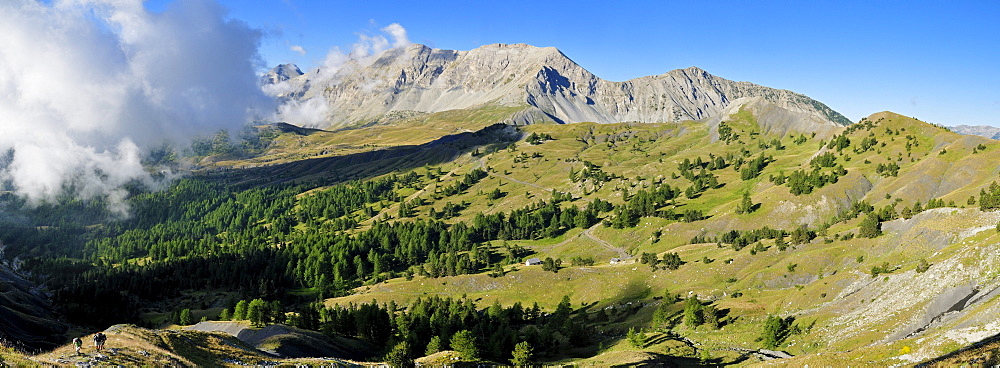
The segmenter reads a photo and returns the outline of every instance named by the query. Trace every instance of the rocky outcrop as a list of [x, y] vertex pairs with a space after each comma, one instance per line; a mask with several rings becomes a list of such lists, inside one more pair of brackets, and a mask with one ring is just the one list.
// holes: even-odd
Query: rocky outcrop
[[560, 123], [593, 122], [605, 123], [624, 122], [670, 122], [705, 119], [720, 116], [733, 101], [746, 98], [758, 98], [770, 105], [830, 126], [851, 124], [845, 117], [821, 103], [798, 93], [765, 87], [746, 82], [736, 82], [717, 77], [695, 67], [619, 82], [600, 79], [552, 47], [537, 47], [521, 44], [494, 44], [467, 51], [457, 51], [434, 49], [421, 45], [412, 45], [388, 50], [376, 57], [348, 62], [336, 70], [319, 69], [297, 76], [281, 71], [271, 71], [264, 82], [273, 95], [301, 103], [315, 99], [325, 103], [325, 121], [330, 128], [368, 123], [385, 114], [396, 111], [436, 112], [490, 105], [525, 106], [525, 111], [510, 116], [508, 123], [525, 124], [547, 121]]
[[837, 126], [820, 116], [804, 111], [798, 111], [780, 106], [762, 97], [743, 97], [732, 101], [719, 113], [706, 120], [713, 129], [713, 138], [717, 138], [715, 129], [721, 121], [725, 121], [741, 110], [747, 110], [755, 117], [763, 132], [767, 134], [784, 135], [799, 132], [815, 132], [821, 137], [827, 137], [837, 131]]

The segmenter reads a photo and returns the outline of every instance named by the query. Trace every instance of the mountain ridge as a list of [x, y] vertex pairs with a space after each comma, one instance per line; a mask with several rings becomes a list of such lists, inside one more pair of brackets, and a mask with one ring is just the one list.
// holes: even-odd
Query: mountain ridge
[[326, 109], [321, 128], [335, 128], [370, 123], [391, 112], [412, 111], [427, 113], [492, 105], [525, 107], [503, 122], [518, 125], [546, 122], [565, 123], [592, 122], [604, 123], [627, 122], [674, 122], [718, 117], [732, 101], [748, 97], [760, 97], [774, 105], [824, 123], [836, 126], [850, 125], [848, 119], [822, 103], [795, 92], [766, 87], [747, 82], [736, 82], [715, 76], [697, 67], [673, 70], [659, 75], [640, 77], [621, 82], [607, 81], [596, 76], [553, 47], [537, 47], [524, 44], [491, 44], [467, 51], [443, 50], [415, 44], [388, 50], [374, 57], [352, 60], [337, 69], [321, 68], [283, 80], [291, 66], [280, 65], [263, 79], [265, 89], [284, 101], [323, 103]]
[[980, 126], [960, 125], [947, 127], [951, 130], [960, 134], [981, 136], [992, 139], [1000, 139], [1000, 128], [991, 126]]

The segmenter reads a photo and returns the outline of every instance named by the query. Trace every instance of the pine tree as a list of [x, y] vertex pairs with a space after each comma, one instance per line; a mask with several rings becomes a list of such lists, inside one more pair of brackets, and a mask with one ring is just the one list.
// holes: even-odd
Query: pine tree
[[789, 334], [789, 328], [793, 320], [790, 316], [787, 320], [777, 316], [768, 316], [763, 327], [761, 339], [764, 347], [768, 349], [774, 349], [780, 347], [788, 336]]
[[[673, 252], [664, 253], [662, 262], [665, 268], [672, 270], [676, 270], [684, 263], [681, 259], [678, 254]], [[655, 260], [655, 254], [654, 257]]]
[[784, 237], [784, 234], [780, 234], [775, 240], [775, 244], [776, 248], [780, 251], [784, 251], [788, 248], [788, 244]]
[[877, 237], [882, 234], [881, 225], [876, 214], [874, 213], [869, 213], [863, 220], [860, 225], [859, 232], [859, 237], [873, 238]]
[[385, 363], [392, 367], [414, 367], [414, 360], [410, 351], [409, 342], [403, 341], [394, 346], [385, 356], [384, 359]]
[[182, 325], [191, 325], [193, 322], [193, 318], [190, 309], [184, 309], [180, 311], [179, 320], [179, 324]]
[[699, 300], [695, 297], [691, 297], [685, 300], [683, 317], [685, 325], [693, 328], [703, 323], [702, 312], [702, 306]]
[[263, 326], [266, 322], [267, 315], [266, 310], [267, 307], [265, 302], [261, 299], [255, 299], [249, 303], [246, 310], [246, 319], [250, 320], [251, 324], [258, 327]]
[[426, 347], [425, 351], [425, 355], [430, 355], [442, 351], [442, 342], [440, 336], [435, 335], [431, 338]]
[[635, 348], [643, 348], [646, 342], [645, 338], [645, 334], [640, 330], [636, 330], [635, 327], [631, 327], [627, 333], [626, 337], [630, 344]]
[[478, 361], [480, 353], [475, 336], [470, 330], [462, 330], [457, 332], [452, 336], [450, 344], [452, 349], [458, 352], [463, 360], [468, 361]]
[[265, 318], [269, 321], [273, 323], [285, 323], [285, 315], [280, 301], [275, 300], [270, 302], [267, 309], [270, 314]]
[[510, 360], [513, 365], [517, 367], [529, 366], [533, 357], [533, 349], [531, 345], [526, 341], [522, 341], [516, 345], [512, 353], [512, 359]]
[[705, 325], [711, 329], [715, 330], [719, 328], [719, 321], [718, 310], [712, 305], [707, 305], [702, 308], [702, 313]]
[[741, 214], [750, 213], [754, 211], [754, 204], [748, 192], [744, 192], [741, 203], [736, 207], [736, 213]]
[[236, 305], [233, 312], [232, 316], [232, 320], [236, 321], [245, 320], [246, 318], [246, 312], [248, 304], [245, 300], [240, 300]]

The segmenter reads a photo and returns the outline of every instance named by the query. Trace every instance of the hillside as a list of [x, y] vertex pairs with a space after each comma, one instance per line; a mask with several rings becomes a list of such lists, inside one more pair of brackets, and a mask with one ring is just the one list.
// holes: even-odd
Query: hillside
[[[66, 216], [53, 216], [62, 226], [13, 227], [6, 240], [35, 274], [46, 274], [60, 310], [73, 322], [101, 325], [122, 322], [162, 324], [171, 319], [227, 320], [234, 315], [271, 325], [286, 324], [338, 339], [369, 344], [359, 360], [405, 359], [457, 350], [464, 360], [509, 363], [518, 342], [529, 344], [535, 362], [600, 365], [637, 363], [692, 364], [884, 365], [917, 364], [998, 334], [1000, 247], [1000, 186], [992, 152], [1000, 148], [994, 140], [961, 134], [890, 112], [877, 113], [848, 128], [804, 120], [760, 97], [737, 100], [716, 118], [668, 123], [493, 125], [512, 111], [494, 107], [460, 110], [408, 117], [407, 123], [326, 132], [279, 125], [267, 150], [253, 157], [219, 156], [197, 158], [213, 166], [162, 191], [134, 190], [129, 200], [134, 217], [79, 227]], [[78, 234], [71, 249], [15, 241], [41, 235]], [[200, 364], [183, 351], [173, 358]], [[149, 330], [152, 335], [196, 333]], [[279, 336], [293, 329], [267, 326]], [[532, 257], [544, 265], [524, 265]]]
[[75, 353], [74, 348], [70, 343], [41, 354], [29, 356], [10, 351], [5, 352], [0, 349], [0, 366], [6, 363], [12, 366], [66, 366], [70, 365], [125, 366], [173, 366], [186, 367], [209, 366], [231, 366], [292, 364], [302, 366], [320, 366], [324, 365], [351, 366], [362, 366], [352, 361], [333, 358], [283, 358], [263, 352], [235, 337], [220, 333], [185, 330], [154, 330], [128, 325], [114, 325], [103, 331], [108, 337], [105, 350], [96, 351], [93, 345], [92, 335], [82, 336], [84, 344], [79, 355]]
[[49, 349], [62, 342], [62, 334], [66, 332], [67, 326], [57, 321], [56, 316], [43, 293], [33, 284], [15, 273], [4, 264], [0, 264], [0, 345], [10, 344], [17, 348], [29, 350], [44, 349]]
[[696, 67], [670, 71], [662, 75], [642, 77], [622, 82], [613, 82], [600, 79], [571, 60], [555, 48], [515, 44], [494, 44], [467, 51], [433, 49], [422, 45], [412, 45], [388, 50], [381, 54], [360, 60], [353, 60], [335, 70], [319, 69], [301, 74], [295, 66], [279, 65], [264, 78], [265, 89], [284, 100], [283, 110], [289, 118], [301, 115], [292, 111], [322, 112], [322, 120], [294, 122], [300, 124], [314, 124], [328, 129], [393, 123], [402, 118], [454, 110], [476, 109], [484, 107], [515, 108], [497, 122], [520, 125], [544, 122], [568, 123], [587, 122], [609, 123], [628, 122], [663, 123], [717, 117], [736, 100], [756, 97], [811, 122], [846, 126], [850, 121], [824, 104], [797, 93], [765, 87], [746, 82], [735, 82], [714, 76]]
[[[566, 293], [582, 304], [612, 305], [621, 300], [642, 300], [664, 289], [712, 302], [747, 321], [727, 326], [726, 337], [739, 330], [750, 332], [768, 314], [792, 315], [813, 325], [814, 332], [793, 343], [795, 355], [829, 350], [886, 349], [890, 346], [909, 346], [902, 359], [926, 359], [954, 344], [968, 344], [996, 330], [979, 318], [994, 314], [996, 289], [994, 228], [1000, 216], [978, 209], [960, 209], [981, 199], [979, 190], [989, 186], [998, 173], [980, 169], [990, 166], [988, 151], [995, 148], [989, 140], [957, 135], [931, 125], [889, 113], [879, 113], [854, 127], [835, 133], [851, 141], [838, 147], [828, 140], [818, 152], [813, 143], [789, 144], [783, 150], [765, 149], [763, 153], [776, 157], [755, 180], [740, 180], [738, 171], [713, 171], [726, 189], [706, 192], [685, 205], [702, 209], [710, 219], [689, 223], [654, 217], [641, 219], [635, 228], [617, 229], [600, 224], [582, 233], [571, 230], [551, 240], [517, 242], [544, 258], [592, 257], [605, 265], [569, 269], [553, 274], [530, 267], [497, 279], [485, 275], [448, 277], [435, 284], [419, 279], [362, 287], [355, 295], [328, 303], [361, 302], [374, 298], [404, 304], [415, 296], [462, 293], [476, 299], [553, 305]], [[709, 143], [713, 134], [694, 124], [677, 127], [630, 125], [533, 126], [529, 132], [551, 135], [555, 140], [491, 154], [471, 165], [490, 168], [490, 176], [470, 189], [470, 197], [454, 199], [473, 204], [458, 219], [473, 220], [473, 214], [505, 212], [554, 190], [572, 193], [580, 206], [592, 198], [606, 198], [617, 204], [640, 189], [685, 181], [670, 174], [685, 157], [694, 162], [706, 150], [723, 157], [728, 145], [722, 142]], [[807, 195], [789, 196], [788, 189], [763, 178], [790, 172], [827, 152], [836, 157], [829, 167], [843, 166], [847, 172], [842, 178]], [[730, 230], [747, 231], [767, 226], [773, 229], [794, 229], [803, 225], [816, 231], [817, 238], [779, 252], [773, 240], [751, 241], [745, 245], [760, 252], [735, 251], [732, 243], [687, 244], [696, 237], [710, 240]], [[606, 265], [617, 253], [605, 244], [625, 248], [629, 254], [677, 252], [688, 263], [660, 278], [645, 265]], [[859, 226], [864, 213], [854, 214], [859, 202], [895, 217], [881, 224], [884, 234], [872, 240], [860, 237]], [[623, 177], [606, 183], [572, 181], [568, 178], [583, 167], [578, 162], [592, 162], [610, 176]], [[752, 214], [740, 215], [733, 211], [743, 190], [760, 206]], [[495, 187], [509, 194], [485, 207], [473, 200], [472, 193], [489, 193]], [[940, 202], [946, 207], [915, 214], [914, 205]], [[767, 142], [749, 123], [741, 137]], [[878, 266], [893, 272], [880, 283], [871, 275]], [[922, 260], [931, 266], [924, 272], [911, 271]], [[690, 331], [712, 342], [713, 333]], [[896, 172], [878, 170], [891, 164], [901, 166]], [[913, 315], [913, 320], [899, 320], [898, 315]], [[879, 325], [880, 333], [862, 332]]]

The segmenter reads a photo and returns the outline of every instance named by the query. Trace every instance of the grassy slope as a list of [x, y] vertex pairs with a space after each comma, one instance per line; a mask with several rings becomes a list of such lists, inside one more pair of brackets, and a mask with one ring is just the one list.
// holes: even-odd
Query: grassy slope
[[109, 337], [103, 352], [94, 351], [92, 335], [82, 336], [84, 342], [81, 355], [77, 355], [72, 344], [67, 344], [48, 352], [32, 356], [27, 356], [0, 348], [0, 367], [7, 363], [11, 366], [63, 366], [88, 364], [106, 366], [234, 366], [257, 365], [269, 362], [300, 366], [329, 366], [333, 364], [347, 365], [356, 363], [350, 361], [308, 358], [288, 359], [278, 359], [263, 353], [228, 334], [182, 330], [153, 330], [127, 325], [115, 325], [103, 332]]
[[[690, 223], [644, 217], [635, 228], [615, 229], [600, 224], [589, 230], [573, 229], [554, 239], [509, 240], [532, 250], [532, 256], [562, 258], [567, 266], [556, 274], [521, 265], [507, 266], [508, 275], [494, 279], [485, 274], [436, 278], [395, 279], [359, 288], [354, 295], [328, 300], [327, 304], [395, 300], [398, 304], [426, 295], [470, 296], [482, 307], [497, 301], [507, 305], [517, 302], [552, 309], [565, 294], [586, 311], [611, 310], [611, 321], [599, 328], [607, 337], [584, 349], [586, 358], [566, 356], [561, 362], [598, 365], [655, 362], [694, 364], [706, 354], [710, 362], [750, 364], [757, 360], [739, 349], [759, 349], [760, 326], [768, 315], [795, 316], [800, 326], [813, 327], [791, 337], [781, 349], [799, 356], [766, 364], [802, 365], [893, 364], [919, 362], [1000, 333], [1000, 297], [987, 292], [1000, 286], [1000, 235], [994, 229], [1000, 213], [984, 213], [966, 201], [998, 178], [1000, 170], [993, 159], [1000, 143], [980, 137], [959, 135], [932, 125], [887, 112], [870, 116], [871, 128], [844, 129], [853, 144], [836, 155], [849, 174], [809, 195], [792, 196], [787, 186], [773, 185], [767, 177], [808, 168], [810, 159], [827, 151], [819, 137], [793, 144], [793, 137], [761, 134], [755, 117], [743, 110], [726, 121], [739, 135], [733, 142], [723, 142], [703, 123], [534, 125], [522, 128], [524, 134], [545, 133], [555, 138], [535, 145], [522, 141], [505, 150], [492, 145], [473, 156], [474, 144], [457, 148], [430, 168], [400, 161], [356, 162], [351, 165], [368, 167], [355, 175], [377, 175], [398, 168], [422, 174], [439, 169], [446, 174], [436, 179], [426, 178], [415, 188], [399, 188], [401, 196], [424, 201], [416, 208], [419, 218], [449, 202], [469, 204], [454, 221], [471, 221], [477, 213], [508, 212], [548, 198], [553, 189], [575, 195], [566, 205], [583, 207], [598, 197], [621, 205], [629, 195], [658, 181], [684, 189], [691, 183], [676, 174], [681, 161], [749, 152], [748, 160], [761, 153], [775, 157], [758, 178], [743, 181], [733, 168], [713, 171], [722, 185], [694, 198], [678, 198], [678, 209], [701, 209], [710, 218]], [[300, 162], [302, 158], [341, 157], [395, 147], [424, 144], [445, 135], [477, 130], [517, 111], [490, 107], [411, 117], [398, 125], [306, 134], [284, 133], [270, 152], [253, 160], [218, 162], [222, 166], [250, 166]], [[222, 335], [184, 331], [116, 327], [108, 346], [120, 349], [107, 363], [128, 365], [145, 364], [221, 365], [223, 357], [248, 362], [272, 359]], [[697, 344], [670, 338], [649, 321], [667, 292], [711, 302], [724, 314], [720, 331], [675, 325], [669, 330]], [[818, 239], [779, 253], [771, 240], [761, 241], [766, 250], [752, 255], [749, 247], [739, 251], [712, 243], [688, 244], [695, 235], [716, 236], [732, 229], [749, 230], [763, 226], [791, 230], [802, 224], [818, 230]], [[897, 212], [919, 201], [925, 205], [932, 197], [956, 204], [881, 224], [885, 234], [875, 239], [845, 238], [857, 233], [860, 217], [835, 223], [833, 219], [854, 201], [864, 200], [878, 208], [894, 205]], [[608, 265], [618, 247], [632, 254], [677, 252], [686, 263], [677, 271], [656, 270], [634, 261]], [[45, 354], [31, 357], [0, 349], [1, 365], [68, 364], [94, 357], [75, 357], [68, 345]], [[490, 175], [462, 194], [445, 197], [435, 193], [475, 168], [486, 168]], [[620, 178], [604, 182], [570, 180], [570, 173], [583, 169], [585, 160]], [[987, 296], [957, 312], [943, 313], [957, 301], [953, 291], [971, 286]], [[649, 344], [637, 349], [621, 338], [630, 327], [648, 328]], [[734, 209], [745, 191], [761, 206], [754, 213], [737, 215]], [[877, 164], [898, 163], [898, 177], [878, 175]], [[577, 256], [595, 258], [595, 266], [572, 267], [567, 260]], [[856, 153], [853, 149], [867, 136], [879, 141], [871, 150]], [[385, 217], [395, 216], [399, 203], [373, 205]], [[886, 262], [895, 271], [872, 278], [869, 270]], [[498, 188], [504, 196], [487, 201], [482, 194]], [[914, 270], [921, 259], [932, 265], [924, 274]], [[785, 150], [763, 145], [779, 138]], [[681, 305], [668, 306], [677, 319]], [[304, 175], [323, 175], [323, 167]], [[657, 230], [664, 235], [656, 242], [652, 237]]]
[[[693, 200], [683, 199], [685, 208], [703, 209], [712, 218], [692, 224], [645, 217], [636, 228], [619, 230], [599, 226], [590, 233], [632, 253], [677, 251], [687, 263], [678, 271], [653, 271], [641, 264], [606, 265], [612, 253], [576, 229], [557, 239], [515, 242], [530, 248], [542, 257], [594, 256], [598, 264], [592, 267], [569, 267], [555, 274], [524, 266], [502, 278], [493, 279], [484, 274], [433, 279], [394, 280], [360, 289], [356, 295], [328, 301], [332, 303], [377, 299], [403, 301], [429, 294], [468, 295], [486, 305], [497, 299], [504, 304], [536, 302], [551, 309], [565, 293], [576, 303], [603, 307], [625, 301], [651, 301], [665, 290], [715, 301], [733, 320], [721, 331], [677, 329], [685, 336], [710, 346], [755, 348], [760, 323], [768, 314], [795, 315], [804, 323], [817, 322], [811, 333], [792, 337], [786, 349], [795, 354], [849, 351], [843, 360], [873, 355], [876, 361], [893, 361], [907, 345], [915, 358], [941, 353], [967, 342], [885, 341], [887, 336], [907, 328], [903, 322], [866, 316], [853, 324], [838, 316], [858, 309], [873, 314], [872, 299], [890, 296], [889, 287], [869, 282], [869, 268], [887, 261], [900, 268], [886, 285], [901, 287], [923, 280], [913, 269], [920, 258], [937, 265], [960, 256], [969, 247], [950, 244], [963, 228], [992, 226], [997, 220], [971, 209], [933, 215], [933, 211], [910, 220], [884, 224], [902, 228], [876, 239], [839, 240], [839, 236], [855, 232], [860, 219], [831, 224], [815, 242], [781, 253], [773, 247], [756, 255], [708, 244], [687, 246], [688, 239], [699, 234], [715, 235], [730, 229], [755, 229], [763, 225], [790, 230], [802, 223], [814, 227], [826, 224], [853, 201], [864, 199], [878, 208], [897, 202], [897, 211], [918, 201], [940, 198], [961, 205], [996, 178], [997, 171], [989, 156], [998, 147], [992, 140], [954, 134], [943, 129], [890, 113], [873, 114], [874, 128], [855, 130], [848, 135], [854, 144], [872, 134], [879, 142], [874, 149], [860, 153], [844, 150], [837, 160], [850, 172], [837, 183], [818, 189], [810, 195], [790, 196], [786, 186], [777, 186], [766, 180], [769, 175], [807, 168], [810, 157], [826, 151], [815, 138], [796, 146], [789, 137], [758, 136], [752, 116], [734, 116], [730, 123], [742, 133], [738, 143], [713, 142], [705, 126], [697, 123], [667, 124], [589, 124], [529, 126], [524, 131], [550, 134], [556, 139], [534, 146], [521, 141], [514, 150], [503, 150], [459, 164], [442, 165], [443, 171], [454, 170], [455, 175], [429, 185], [419, 210], [423, 215], [431, 205], [439, 210], [445, 201], [471, 203], [456, 220], [469, 221], [476, 213], [505, 212], [548, 197], [550, 189], [573, 193], [578, 199], [566, 205], [584, 206], [595, 197], [621, 204], [623, 190], [632, 193], [658, 179], [682, 189], [690, 184], [684, 179], [671, 177], [681, 160], [738, 152], [744, 148], [774, 156], [777, 161], [770, 164], [758, 178], [743, 182], [735, 170], [727, 169], [714, 172], [725, 185]], [[474, 167], [487, 166], [492, 175], [461, 195], [437, 199], [431, 193]], [[598, 164], [604, 171], [624, 177], [599, 185], [570, 182], [569, 171], [581, 169], [583, 160]], [[733, 211], [744, 190], [762, 207], [755, 213], [737, 216]], [[919, 313], [934, 299], [927, 297], [891, 310], [895, 313]], [[892, 160], [901, 166], [898, 177], [883, 177], [875, 173], [875, 166]], [[757, 143], [780, 137], [786, 150], [760, 149]], [[487, 203], [480, 195], [498, 187], [506, 196]], [[996, 244], [994, 232], [982, 232], [975, 237], [978, 244]], [[978, 283], [989, 283], [989, 275], [976, 271], [962, 276]], [[938, 284], [921, 291], [940, 293], [950, 285]], [[866, 297], [844, 295], [847, 288], [857, 288]], [[948, 234], [938, 237], [924, 236], [935, 228]], [[987, 152], [970, 153], [977, 144], [987, 145]], [[664, 234], [658, 243], [650, 241], [656, 229]], [[942, 337], [943, 326], [924, 335]], [[907, 150], [908, 134], [918, 143]], [[635, 320], [626, 324], [643, 326], [649, 321]], [[832, 328], [842, 332], [837, 339], [830, 338]], [[739, 290], [741, 298], [728, 297]], [[703, 264], [705, 256], [715, 262]]]
[[0, 346], [0, 367], [29, 367], [40, 366], [40, 364], [32, 360], [27, 356], [22, 353], [10, 348]]
[[422, 144], [444, 136], [475, 131], [502, 120], [523, 109], [522, 107], [487, 106], [479, 109], [456, 110], [420, 115], [401, 120], [389, 125], [378, 125], [357, 129], [347, 129], [333, 132], [316, 130], [305, 134], [282, 134], [267, 152], [254, 158], [242, 160], [226, 160], [215, 162], [219, 166], [250, 166], [271, 165], [321, 157], [333, 157], [373, 151], [382, 148]]
[[[590, 229], [572, 229], [557, 238], [507, 241], [531, 249], [537, 257], [563, 258], [565, 267], [556, 274], [518, 264], [507, 266], [507, 275], [495, 279], [485, 274], [406, 280], [399, 278], [359, 288], [354, 295], [328, 300], [328, 304], [395, 300], [398, 304], [427, 295], [469, 296], [480, 305], [521, 303], [551, 309], [567, 294], [584, 311], [610, 310], [610, 322], [598, 327], [604, 339], [560, 359], [560, 363], [603, 365], [646, 362], [692, 365], [704, 359], [716, 364], [752, 364], [760, 361], [747, 351], [759, 349], [760, 326], [768, 315], [794, 316], [806, 332], [790, 337], [781, 348], [799, 356], [761, 364], [800, 365], [889, 364], [916, 362], [944, 354], [999, 332], [1000, 297], [991, 294], [957, 312], [940, 314], [957, 301], [953, 291], [971, 285], [985, 293], [1000, 286], [1000, 237], [994, 229], [1000, 213], [983, 213], [966, 201], [997, 178], [998, 168], [990, 159], [999, 146], [994, 140], [951, 133], [947, 130], [891, 113], [874, 114], [868, 127], [845, 129], [853, 145], [841, 152], [826, 148], [819, 137], [793, 144], [795, 136], [763, 135], [754, 115], [742, 110], [727, 121], [739, 137], [727, 144], [703, 123], [534, 125], [522, 128], [524, 134], [545, 133], [555, 138], [536, 145], [521, 141], [508, 148], [486, 145], [487, 139], [451, 148], [432, 167], [394, 160], [346, 163], [365, 168], [354, 175], [376, 175], [396, 169], [413, 170], [424, 177], [416, 187], [398, 189], [407, 200], [421, 199], [417, 216], [391, 221], [412, 221], [449, 202], [467, 204], [459, 216], [445, 221], [471, 221], [477, 213], [508, 212], [548, 198], [552, 189], [573, 194], [575, 199], [562, 205], [583, 207], [598, 197], [621, 205], [629, 195], [660, 182], [684, 189], [691, 183], [676, 174], [682, 160], [742, 154], [749, 160], [761, 153], [775, 157], [759, 177], [744, 181], [733, 167], [712, 171], [722, 185], [694, 198], [677, 198], [677, 210], [700, 209], [710, 218], [690, 223], [644, 217], [635, 228], [615, 229], [600, 224]], [[516, 109], [488, 108], [415, 116], [393, 126], [375, 126], [337, 132], [286, 133], [268, 153], [254, 160], [219, 162], [223, 167], [289, 163], [312, 157], [348, 157], [359, 153], [427, 143], [445, 135], [480, 129], [513, 113]], [[224, 365], [227, 358], [250, 363], [273, 359], [225, 335], [175, 330], [153, 330], [118, 325], [110, 330], [109, 346], [119, 349], [105, 361], [110, 364]], [[696, 235], [716, 236], [732, 229], [749, 230], [763, 226], [791, 230], [802, 224], [818, 230], [818, 239], [779, 253], [772, 240], [761, 241], [765, 250], [752, 255], [749, 247], [739, 251], [713, 243], [687, 244]], [[713, 303], [724, 315], [721, 329], [693, 328], [679, 324], [666, 328], [651, 325], [652, 314], [668, 292]], [[847, 236], [856, 234], [861, 218], [833, 221], [853, 201], [864, 200], [878, 208], [893, 204], [897, 210], [934, 198], [956, 205], [882, 223], [885, 234], [873, 240]], [[849, 174], [809, 195], [790, 196], [788, 187], [772, 184], [767, 177], [808, 168], [811, 157], [832, 151]], [[26, 357], [11, 351], [0, 351], [6, 365], [66, 364], [95, 359], [93, 352], [77, 358], [68, 345], [42, 355]], [[655, 270], [633, 259], [623, 264], [608, 264], [620, 248], [632, 254], [677, 252], [686, 263], [677, 271]], [[485, 168], [490, 175], [463, 193], [447, 197], [436, 193], [475, 168]], [[583, 169], [585, 160], [618, 178], [603, 182], [570, 180], [570, 173]], [[647, 345], [637, 348], [621, 338], [630, 327], [646, 328]], [[761, 206], [754, 213], [738, 215], [734, 209], [745, 191]], [[891, 177], [876, 174], [877, 164], [898, 163], [899, 176]], [[373, 204], [384, 219], [395, 216], [399, 203]], [[595, 266], [568, 266], [570, 257], [594, 257]], [[886, 263], [896, 270], [874, 278], [869, 273], [872, 267]], [[879, 141], [870, 151], [852, 151], [868, 136]], [[676, 322], [683, 308], [680, 303], [667, 306]], [[487, 201], [482, 194], [498, 188], [504, 196]], [[914, 271], [920, 259], [932, 264], [924, 274]], [[322, 176], [325, 167], [296, 174]], [[766, 145], [779, 138], [785, 150]], [[435, 179], [426, 173], [439, 170], [447, 174]], [[417, 161], [434, 154], [431, 146]], [[670, 338], [666, 330], [687, 340]], [[979, 144], [987, 150], [972, 154]]]

